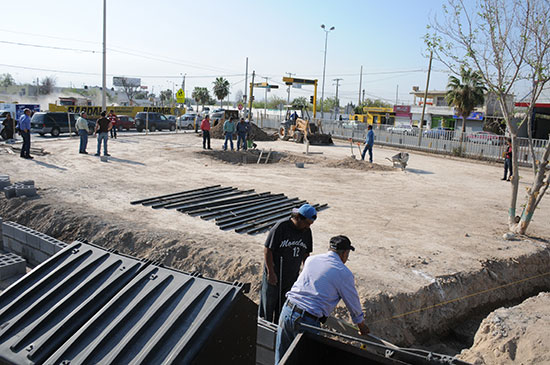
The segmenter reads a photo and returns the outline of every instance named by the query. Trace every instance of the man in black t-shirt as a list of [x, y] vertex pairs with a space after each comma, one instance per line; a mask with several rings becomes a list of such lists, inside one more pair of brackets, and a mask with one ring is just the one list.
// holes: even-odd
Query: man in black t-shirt
[[285, 299], [285, 295], [291, 288], [298, 276], [302, 264], [312, 251], [312, 235], [310, 226], [315, 221], [317, 212], [310, 204], [304, 204], [298, 209], [293, 210], [291, 218], [280, 221], [271, 229], [265, 243], [264, 254], [265, 260], [259, 310], [259, 316], [277, 324], [280, 311]]
[[101, 118], [97, 120], [94, 132], [94, 136], [98, 132], [97, 143], [97, 151], [96, 156], [100, 156], [101, 145], [103, 142], [104, 156], [110, 156], [107, 150], [108, 132], [112, 129], [112, 124], [110, 120], [106, 118], [106, 112], [102, 110], [101, 114]]

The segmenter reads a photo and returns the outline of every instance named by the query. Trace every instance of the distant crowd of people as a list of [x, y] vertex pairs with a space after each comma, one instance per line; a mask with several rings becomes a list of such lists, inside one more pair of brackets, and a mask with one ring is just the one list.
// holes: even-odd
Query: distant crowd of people
[[[250, 132], [251, 130], [250, 123], [243, 118], [237, 123], [238, 118], [232, 117], [225, 121], [223, 125], [224, 142], [223, 146], [223, 150], [226, 151], [229, 143], [229, 146], [232, 152], [234, 149], [233, 138], [236, 133], [237, 137], [237, 144], [236, 148], [238, 152], [240, 149], [247, 151], [249, 142], [251, 144]], [[211, 138], [210, 134], [212, 125], [211, 127], [210, 117], [207, 115], [202, 121], [200, 126], [203, 139], [203, 149], [211, 150]]]

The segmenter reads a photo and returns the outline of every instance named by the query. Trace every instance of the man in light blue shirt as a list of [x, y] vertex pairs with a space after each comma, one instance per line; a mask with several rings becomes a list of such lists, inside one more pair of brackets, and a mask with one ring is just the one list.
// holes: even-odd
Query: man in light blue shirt
[[368, 125], [368, 131], [365, 143], [364, 151], [363, 149], [362, 154], [362, 161], [363, 159], [364, 161], [367, 150], [369, 153], [369, 162], [373, 163], [373, 157], [372, 150], [374, 142], [374, 133], [372, 130], [372, 125]]
[[223, 129], [225, 136], [225, 141], [223, 147], [223, 151], [227, 150], [227, 145], [228, 141], [230, 142], [230, 146], [232, 151], [233, 151], [233, 142], [232, 140], [235, 129], [234, 118], [229, 118], [231, 119], [226, 120], [223, 125]]
[[330, 238], [329, 252], [309, 257], [305, 262], [304, 267], [296, 282], [286, 296], [287, 300], [280, 314], [279, 325], [276, 341], [275, 360], [277, 365], [298, 333], [304, 331], [300, 329], [300, 323], [316, 326], [320, 326], [332, 312], [341, 298], [349, 310], [353, 323], [357, 324], [361, 335], [365, 335], [370, 332], [365, 322], [358, 294], [355, 287], [353, 274], [345, 265], [351, 250], [355, 250], [348, 237], [341, 235]]
[[22, 137], [23, 141], [20, 157], [27, 159], [34, 159], [30, 154], [30, 149], [31, 141], [30, 137], [31, 123], [31, 116], [30, 118], [31, 112], [29, 108], [25, 108], [24, 113], [20, 118], [18, 122], [18, 128]]

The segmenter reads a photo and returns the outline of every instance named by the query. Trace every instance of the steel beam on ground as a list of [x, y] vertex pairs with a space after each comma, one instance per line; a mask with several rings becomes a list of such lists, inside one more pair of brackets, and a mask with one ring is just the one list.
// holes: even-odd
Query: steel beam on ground
[[[231, 210], [239, 207], [246, 206], [247, 202], [237, 202], [239, 203], [228, 204], [224, 206], [215, 207], [211, 208], [205, 208], [199, 209], [192, 211], [190, 211], [186, 214], [193, 216], [201, 216], [204, 220], [203, 215], [205, 216], [211, 214], [217, 215]], [[274, 199], [279, 198], [284, 194], [277, 194], [277, 196], [272, 195], [269, 193], [261, 193], [257, 198], [252, 200], [249, 204], [253, 202], [268, 201]]]
[[[272, 216], [284, 213], [288, 214], [292, 213], [293, 208], [300, 205], [305, 203], [305, 201], [302, 201], [295, 204], [286, 205], [266, 212], [261, 214], [256, 215], [253, 217], [244, 218], [240, 220], [232, 222], [222, 224], [218, 224], [220, 229], [224, 230], [231, 229], [235, 228], [236, 229], [246, 226], [251, 223], [257, 224], [253, 222], [259, 222], [259, 219], [265, 217], [272, 217]], [[250, 220], [253, 219], [253, 221]]]
[[179, 207], [201, 202], [215, 200], [226, 197], [230, 196], [239, 195], [243, 194], [243, 192], [236, 189], [232, 189], [221, 192], [219, 192], [212, 194], [207, 194], [196, 197], [189, 199], [176, 200], [168, 204], [159, 204], [159, 206], [151, 206], [155, 209], [161, 208], [170, 209], [179, 208]]
[[143, 203], [144, 206], [153, 206], [154, 209], [157, 209], [163, 205], [169, 204], [169, 203], [183, 200], [188, 199], [195, 198], [209, 194], [210, 195], [226, 191], [237, 190], [237, 188], [229, 187], [219, 187], [197, 192], [187, 193], [167, 198], [158, 199], [152, 202]]
[[210, 213], [204, 214], [200, 216], [203, 220], [208, 220], [222, 216], [231, 216], [231, 217], [235, 216], [237, 212], [255, 207], [261, 205], [272, 203], [276, 201], [283, 201], [289, 198], [279, 196], [274, 198], [272, 197], [268, 197], [263, 200], [252, 201], [246, 202], [240, 206], [236, 206], [232, 208], [223, 209], [219, 211], [215, 211]]
[[[226, 204], [234, 202], [244, 201], [252, 199], [259, 194], [252, 194], [252, 195], [233, 197], [228, 196], [229, 199], [218, 199], [200, 203], [184, 205], [177, 208], [178, 211], [186, 213], [186, 212], [202, 208], [208, 207], [212, 207]], [[248, 194], [254, 190], [249, 190], [241, 193], [241, 194], [245, 193]]]
[[243, 214], [247, 214], [249, 213], [256, 212], [259, 210], [286, 203], [295, 201], [299, 200], [296, 198], [289, 199], [285, 197], [284, 199], [279, 199], [272, 201], [265, 202], [264, 204], [257, 204], [253, 206], [246, 207], [238, 210], [232, 210], [215, 218], [217, 222], [238, 217]]
[[210, 186], [202, 188], [185, 191], [177, 193], [169, 194], [140, 200], [138, 200], [130, 202], [130, 204], [134, 205], [139, 204], [143, 204], [144, 202], [153, 201], [153, 200], [165, 198], [177, 195], [191, 192], [200, 191], [216, 187], [220, 187], [222, 185], [212, 185], [214, 186]]
[[270, 211], [271, 212], [285, 208], [297, 206], [295, 205], [300, 204], [304, 204], [305, 201], [298, 202], [298, 201], [283, 201], [277, 204], [274, 204], [268, 207], [259, 207], [253, 211], [249, 212], [245, 214], [238, 214], [233, 217], [222, 219], [216, 219], [216, 225], [223, 225], [232, 224], [232, 223], [249, 221], [253, 217], [257, 217], [257, 218], [268, 215]]
[[[238, 231], [236, 229], [236, 232], [240, 233], [244, 233], [253, 234], [262, 232], [269, 229], [280, 220], [286, 216], [282, 214], [282, 217], [275, 218], [275, 217], [271, 220], [257, 227], [252, 227], [251, 229]], [[327, 208], [328, 208], [328, 204], [325, 204], [321, 205], [317, 204], [313, 206], [318, 212]]]

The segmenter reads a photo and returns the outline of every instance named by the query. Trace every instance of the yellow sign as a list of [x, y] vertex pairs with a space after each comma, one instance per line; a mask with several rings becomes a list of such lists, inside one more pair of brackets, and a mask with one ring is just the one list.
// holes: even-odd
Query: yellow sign
[[185, 94], [184, 90], [180, 88], [177, 92], [176, 95], [176, 99], [177, 103], [181, 103], [181, 104], [185, 103]]

